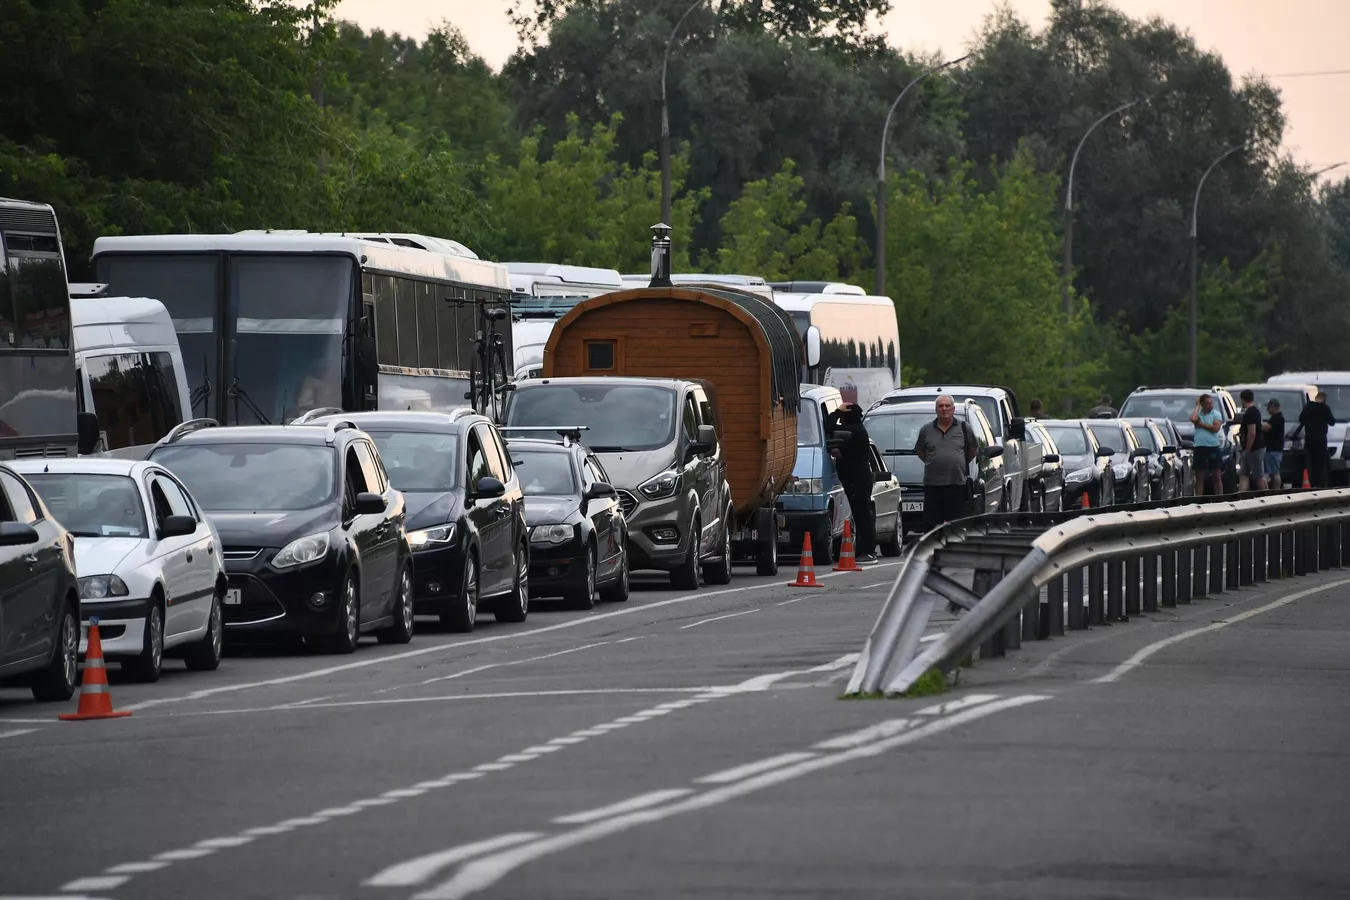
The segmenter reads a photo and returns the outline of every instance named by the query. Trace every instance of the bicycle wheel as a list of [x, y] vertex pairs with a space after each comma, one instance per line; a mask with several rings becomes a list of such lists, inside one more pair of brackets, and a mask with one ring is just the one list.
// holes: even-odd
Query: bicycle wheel
[[506, 386], [508, 382], [509, 372], [506, 366], [503, 343], [495, 342], [488, 351], [486, 378], [483, 379], [484, 407], [487, 411], [483, 413], [496, 424], [502, 424], [506, 398]]

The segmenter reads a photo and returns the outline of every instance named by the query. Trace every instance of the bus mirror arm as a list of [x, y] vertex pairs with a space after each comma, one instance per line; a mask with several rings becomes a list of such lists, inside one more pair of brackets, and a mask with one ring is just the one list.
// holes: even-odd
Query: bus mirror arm
[[97, 448], [100, 439], [99, 424], [96, 414], [89, 412], [78, 412], [77, 417], [77, 454], [86, 455], [93, 453]]
[[378, 380], [378, 372], [377, 351], [375, 339], [367, 334], [360, 337], [358, 343], [358, 377], [363, 387], [374, 387]]

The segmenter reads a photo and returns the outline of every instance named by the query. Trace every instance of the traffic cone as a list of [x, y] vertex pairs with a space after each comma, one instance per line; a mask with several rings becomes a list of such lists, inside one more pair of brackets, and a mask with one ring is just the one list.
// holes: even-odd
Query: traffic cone
[[808, 531], [804, 535], [798, 573], [795, 581], [787, 584], [791, 586], [811, 588], [817, 588], [824, 587], [816, 581], [810, 535]]
[[833, 567], [833, 571], [844, 572], [858, 572], [863, 570], [856, 562], [854, 543], [851, 524], [851, 520], [846, 519], [841, 545], [839, 564]]
[[105, 665], [98, 628], [98, 620], [95, 616], [90, 622], [87, 649], [78, 708], [77, 712], [57, 716], [62, 721], [72, 721], [126, 717], [132, 715], [130, 710], [114, 711], [109, 691]]
[[1311, 489], [1310, 476], [1309, 471], [1306, 467], [1303, 471], [1302, 486], [1303, 489]]
[[1082, 508], [1086, 510], [1090, 508], [1090, 495], [1088, 491], [1084, 491], [1082, 495]]

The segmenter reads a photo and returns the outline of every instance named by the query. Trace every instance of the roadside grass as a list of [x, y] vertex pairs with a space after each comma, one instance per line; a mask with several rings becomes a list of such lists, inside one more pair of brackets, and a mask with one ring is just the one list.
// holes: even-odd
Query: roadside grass
[[848, 701], [888, 699], [908, 699], [928, 697], [946, 693], [950, 686], [949, 677], [937, 669], [931, 669], [926, 672], [906, 691], [899, 693], [889, 693], [881, 691], [851, 695], [840, 695], [839, 699]]

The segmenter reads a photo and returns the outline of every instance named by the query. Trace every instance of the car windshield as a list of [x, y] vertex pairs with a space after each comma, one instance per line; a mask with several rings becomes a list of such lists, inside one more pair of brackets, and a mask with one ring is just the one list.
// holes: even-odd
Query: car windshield
[[1122, 453], [1127, 449], [1128, 443], [1119, 426], [1102, 424], [1089, 424], [1089, 428], [1098, 442], [1099, 446], [1112, 449], [1117, 454]]
[[[1163, 418], [1175, 421], [1189, 421], [1190, 412], [1195, 408], [1195, 401], [1201, 392], [1197, 391], [1188, 393], [1153, 393], [1128, 397], [1119, 413], [1122, 418]], [[1216, 397], [1216, 407], [1220, 403]]]
[[369, 429], [389, 477], [390, 483], [395, 489], [404, 492], [447, 492], [455, 487], [455, 474], [458, 470], [457, 453], [458, 438], [454, 435], [410, 432], [383, 432]]
[[[976, 396], [958, 393], [950, 394], [958, 407], [962, 406], [966, 400], [973, 400], [980, 408], [989, 422], [996, 438], [999, 437], [1001, 418], [996, 399], [989, 396]], [[914, 394], [916, 395], [904, 394], [902, 402], [923, 402], [935, 404], [939, 394], [934, 393], [930, 395]]]
[[[1325, 392], [1327, 396], [1327, 403], [1337, 421], [1342, 422], [1350, 420], [1350, 385], [1338, 385], [1323, 386], [1319, 385], [1319, 389]], [[1301, 405], [1294, 407], [1285, 407], [1287, 417], [1290, 410], [1301, 409]]]
[[1054, 441], [1061, 454], [1071, 456], [1080, 456], [1090, 454], [1087, 439], [1081, 428], [1072, 426], [1046, 426], [1046, 430]]
[[916, 444], [919, 432], [923, 425], [934, 420], [933, 416], [925, 412], [915, 412], [902, 413], [879, 413], [864, 417], [864, 423], [870, 437], [883, 453], [898, 451], [913, 451]]
[[569, 454], [562, 452], [520, 449], [517, 445], [508, 448], [512, 462], [516, 469], [523, 493], [527, 496], [577, 496], [578, 490]]
[[798, 427], [797, 446], [816, 446], [820, 445], [822, 438], [820, 419], [820, 409], [814, 400], [802, 398], [797, 420]]
[[669, 445], [674, 441], [676, 422], [675, 408], [677, 393], [671, 389], [652, 385], [543, 383], [517, 390], [512, 397], [507, 416], [507, 437], [522, 437], [523, 432], [511, 433], [509, 426], [537, 427], [575, 425], [588, 426], [582, 440], [595, 452], [641, 451], [658, 449]]
[[1156, 451], [1161, 450], [1161, 446], [1156, 442], [1152, 429], [1145, 425], [1130, 426], [1141, 446]]
[[49, 472], [25, 476], [55, 518], [76, 537], [119, 537], [146, 538], [148, 533], [141, 496], [132, 478], [121, 475]]
[[154, 461], [168, 468], [184, 482], [203, 509], [210, 511], [278, 511], [312, 509], [330, 501], [335, 495], [335, 451], [330, 447], [252, 443], [167, 446], [151, 455]]

